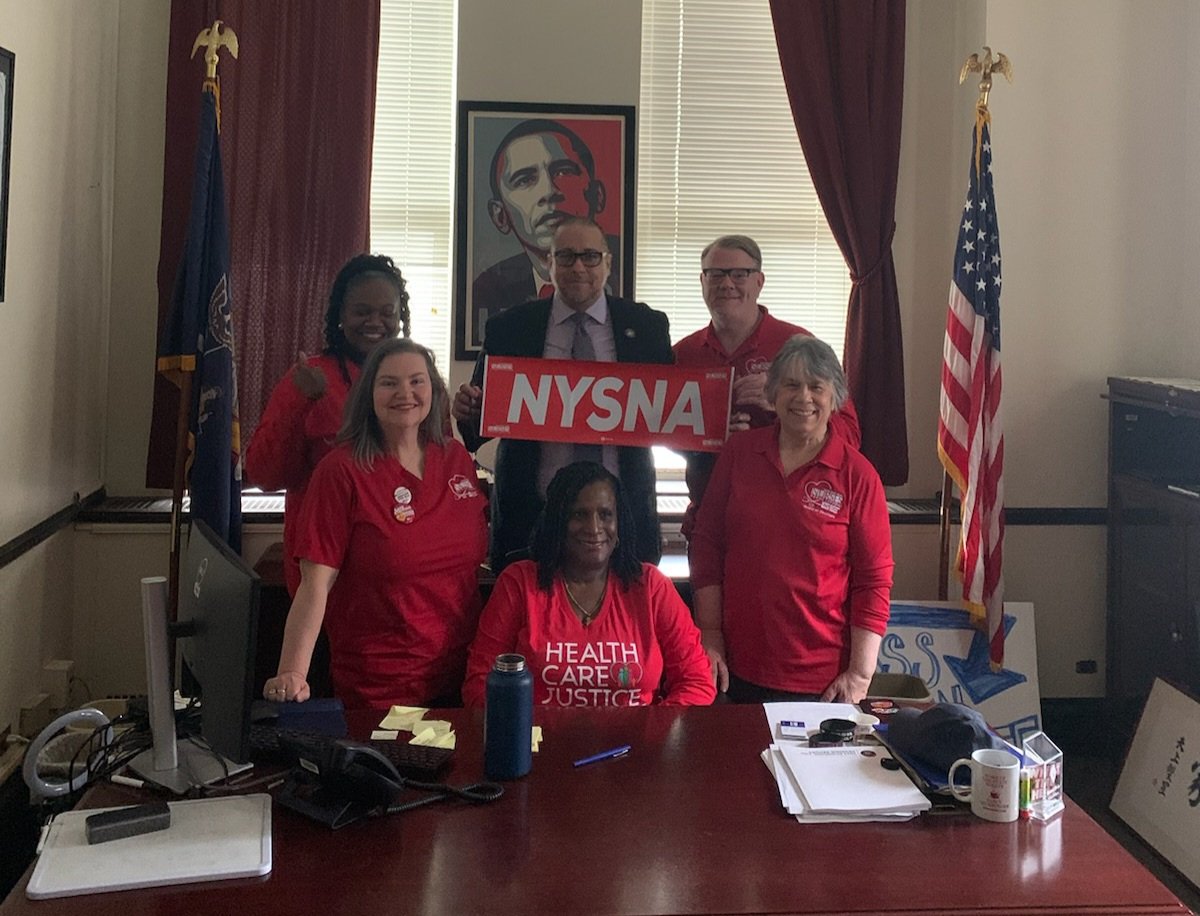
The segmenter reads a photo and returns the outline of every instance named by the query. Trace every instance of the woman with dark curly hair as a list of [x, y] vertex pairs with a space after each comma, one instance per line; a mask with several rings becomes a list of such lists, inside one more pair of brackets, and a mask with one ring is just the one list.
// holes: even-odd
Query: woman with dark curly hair
[[294, 596], [301, 580], [294, 550], [298, 521], [310, 478], [318, 462], [330, 451], [342, 423], [343, 410], [351, 385], [359, 377], [363, 361], [380, 342], [396, 337], [399, 329], [407, 339], [411, 332], [407, 290], [403, 276], [390, 257], [383, 255], [359, 254], [343, 265], [333, 283], [325, 316], [325, 349], [313, 358], [301, 352], [298, 361], [274, 388], [244, 458], [248, 481], [265, 490], [286, 490], [284, 526], [284, 571], [289, 594]]
[[523, 654], [533, 677], [536, 704], [563, 706], [639, 706], [659, 702], [678, 705], [706, 705], [714, 699], [715, 689], [709, 665], [688, 609], [669, 580], [653, 565], [639, 562], [630, 538], [619, 535], [637, 530], [617, 478], [598, 463], [577, 462], [560, 469], [548, 486], [545, 508], [531, 538], [531, 560], [518, 561], [504, 569], [485, 608], [469, 657], [462, 699], [469, 706], [483, 706], [486, 677], [499, 653]]

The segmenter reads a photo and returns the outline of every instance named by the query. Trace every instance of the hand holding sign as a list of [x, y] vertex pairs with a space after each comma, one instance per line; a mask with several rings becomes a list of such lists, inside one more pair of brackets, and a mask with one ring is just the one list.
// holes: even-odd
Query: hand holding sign
[[480, 387], [463, 383], [455, 394], [451, 408], [452, 417], [456, 421], [475, 420], [479, 419], [482, 396], [482, 391]]

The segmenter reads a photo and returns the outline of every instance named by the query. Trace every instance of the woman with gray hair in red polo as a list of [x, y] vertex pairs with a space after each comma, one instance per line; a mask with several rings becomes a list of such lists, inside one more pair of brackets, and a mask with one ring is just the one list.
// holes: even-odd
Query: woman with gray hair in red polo
[[857, 702], [866, 695], [888, 619], [893, 566], [888, 513], [882, 483], [872, 464], [840, 436], [830, 434], [830, 418], [848, 397], [845, 377], [833, 349], [817, 338], [799, 335], [784, 344], [768, 371], [767, 395], [778, 416], [774, 425], [733, 434], [723, 448], [701, 505], [691, 547], [691, 574], [696, 616], [718, 688], [736, 702], [806, 699]]

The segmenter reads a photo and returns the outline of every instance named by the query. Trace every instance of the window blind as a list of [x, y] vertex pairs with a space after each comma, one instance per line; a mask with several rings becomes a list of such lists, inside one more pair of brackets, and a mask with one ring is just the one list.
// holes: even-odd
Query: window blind
[[405, 277], [410, 298], [413, 338], [432, 349], [444, 376], [448, 374], [451, 352], [451, 262], [454, 112], [455, 0], [382, 0], [371, 192], [371, 250], [393, 257]]
[[638, 299], [669, 314], [674, 341], [709, 323], [699, 281], [700, 251], [719, 234], [746, 234], [762, 247], [765, 284], [759, 300], [777, 317], [801, 325], [842, 353], [850, 282], [846, 264], [830, 232], [801, 152], [780, 68], [768, 0], [643, 0], [642, 52], [637, 179], [636, 291]]

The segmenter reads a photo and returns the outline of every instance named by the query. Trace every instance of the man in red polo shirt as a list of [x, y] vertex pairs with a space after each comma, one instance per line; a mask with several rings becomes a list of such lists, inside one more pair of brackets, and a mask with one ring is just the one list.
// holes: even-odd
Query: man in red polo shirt
[[[729, 433], [771, 425], [776, 415], [765, 394], [766, 370], [784, 343], [795, 334], [811, 335], [804, 328], [775, 318], [757, 301], [764, 284], [761, 252], [755, 240], [741, 234], [718, 237], [703, 250], [701, 258], [701, 290], [712, 321], [708, 326], [679, 341], [673, 348], [677, 365], [688, 367], [731, 367], [735, 370]], [[686, 478], [690, 500], [681, 531], [690, 542], [697, 512], [717, 456], [710, 452], [691, 452], [684, 455], [687, 463]], [[830, 418], [830, 430], [856, 449], [862, 441], [854, 405], [849, 400]]]

